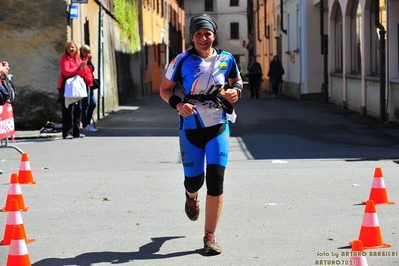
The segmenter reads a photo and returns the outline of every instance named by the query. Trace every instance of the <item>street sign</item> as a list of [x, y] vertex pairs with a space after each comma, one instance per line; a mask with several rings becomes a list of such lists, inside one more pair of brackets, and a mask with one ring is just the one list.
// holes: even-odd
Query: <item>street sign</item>
[[78, 6], [73, 4], [71, 5], [70, 6], [70, 18], [73, 19], [77, 19], [78, 17]]
[[88, 2], [88, 0], [72, 0], [72, 3], [76, 3], [87, 4]]

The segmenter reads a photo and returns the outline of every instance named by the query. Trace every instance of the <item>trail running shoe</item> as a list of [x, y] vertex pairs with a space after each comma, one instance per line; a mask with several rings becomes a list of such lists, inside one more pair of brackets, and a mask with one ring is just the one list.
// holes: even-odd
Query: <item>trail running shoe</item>
[[204, 243], [205, 256], [206, 255], [217, 255], [221, 253], [222, 251], [220, 247], [217, 243], [216, 238], [214, 235], [215, 234], [207, 233], [206, 233], [203, 239]]
[[185, 212], [187, 216], [191, 221], [195, 221], [198, 219], [200, 211], [199, 202], [199, 201], [197, 198], [193, 199], [190, 198], [186, 192]]

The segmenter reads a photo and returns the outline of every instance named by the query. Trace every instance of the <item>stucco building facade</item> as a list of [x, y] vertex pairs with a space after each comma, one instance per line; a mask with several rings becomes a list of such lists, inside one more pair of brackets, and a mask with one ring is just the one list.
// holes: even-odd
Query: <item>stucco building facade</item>
[[220, 0], [216, 1], [210, 0], [185, 0], [184, 8], [185, 10], [185, 23], [186, 27], [185, 34], [185, 48], [187, 49], [191, 47], [191, 40], [189, 34], [190, 19], [194, 16], [203, 14], [207, 14], [214, 19], [218, 25], [218, 29], [216, 37], [215, 46], [227, 51], [231, 53], [235, 58], [237, 62], [243, 66], [243, 76], [247, 72], [246, 67], [248, 63], [248, 52], [246, 45], [248, 42], [248, 24], [247, 1], [229, 0]]
[[[399, 67], [398, 63], [399, 39], [398, 34], [399, 16], [395, 15], [399, 12], [399, 1], [393, 0], [314, 0], [310, 1], [302, 0], [254, 0], [254, 53], [267, 73], [272, 55], [279, 55], [285, 69], [284, 82], [281, 90], [282, 94], [299, 99], [320, 99], [358, 112], [362, 114], [378, 118], [382, 122], [395, 122], [399, 120], [399, 94], [398, 85]], [[265, 76], [264, 89], [268, 90], [266, 74]]]

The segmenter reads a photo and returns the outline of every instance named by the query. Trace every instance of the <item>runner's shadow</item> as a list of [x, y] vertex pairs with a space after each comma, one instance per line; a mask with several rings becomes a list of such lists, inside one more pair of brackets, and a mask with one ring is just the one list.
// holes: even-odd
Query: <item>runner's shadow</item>
[[115, 252], [111, 251], [95, 252], [84, 253], [72, 258], [47, 258], [32, 264], [32, 266], [46, 266], [50, 265], [55, 266], [64, 266], [68, 265], [87, 266], [100, 263], [121, 264], [130, 262], [136, 260], [149, 260], [164, 259], [174, 257], [179, 257], [194, 254], [199, 254], [204, 255], [202, 249], [187, 251], [176, 252], [167, 254], [154, 254], [160, 251], [161, 246], [167, 241], [179, 238], [184, 238], [184, 236], [178, 236], [174, 237], [161, 237], [151, 238], [152, 242], [149, 243], [140, 247], [138, 252]]

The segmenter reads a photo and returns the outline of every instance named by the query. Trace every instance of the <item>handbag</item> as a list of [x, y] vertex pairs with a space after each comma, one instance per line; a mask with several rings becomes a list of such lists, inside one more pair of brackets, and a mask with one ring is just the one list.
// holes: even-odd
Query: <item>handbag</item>
[[75, 76], [66, 80], [65, 85], [65, 90], [64, 94], [65, 100], [65, 107], [68, 108], [68, 106], [72, 103], [74, 103], [88, 96], [87, 91], [86, 85], [84, 81], [80, 76], [76, 75]]
[[95, 79], [94, 78], [93, 83], [92, 89], [99, 89], [100, 87], [100, 83], [99, 79]]

